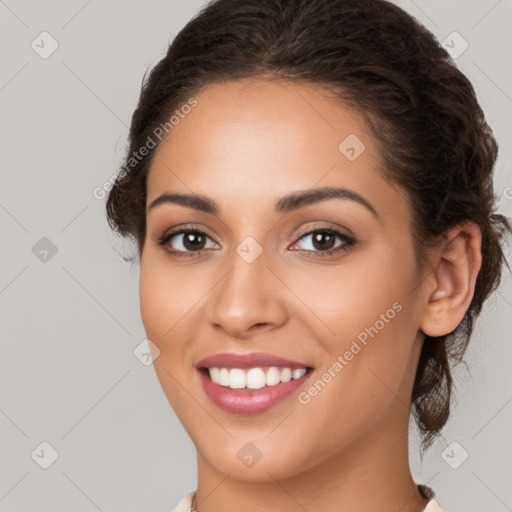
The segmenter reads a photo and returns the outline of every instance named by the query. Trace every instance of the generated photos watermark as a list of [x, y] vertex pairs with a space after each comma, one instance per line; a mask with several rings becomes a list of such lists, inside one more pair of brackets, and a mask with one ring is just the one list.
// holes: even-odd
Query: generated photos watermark
[[338, 355], [336, 359], [330, 367], [323, 373], [319, 379], [306, 390], [299, 393], [298, 398], [299, 403], [305, 405], [309, 403], [313, 397], [317, 396], [319, 392], [325, 388], [327, 384], [341, 372], [349, 363], [368, 343], [369, 339], [373, 339], [404, 308], [399, 302], [395, 302], [385, 313], [381, 313], [379, 319], [371, 326], [366, 328], [357, 335], [356, 339], [352, 340], [351, 347], [342, 354], [344, 355]]
[[107, 193], [112, 187], [118, 175], [127, 173], [132, 169], [148, 155], [150, 150], [154, 149], [164, 136], [170, 133], [179, 123], [185, 116], [191, 112], [192, 108], [196, 107], [198, 103], [196, 99], [192, 97], [178, 109], [176, 109], [166, 122], [159, 125], [153, 130], [152, 135], [148, 136], [145, 142], [137, 151], [133, 151], [126, 161], [125, 165], [115, 173], [110, 176], [101, 186], [98, 186], [93, 189], [93, 195], [96, 199], [101, 200], [105, 198]]

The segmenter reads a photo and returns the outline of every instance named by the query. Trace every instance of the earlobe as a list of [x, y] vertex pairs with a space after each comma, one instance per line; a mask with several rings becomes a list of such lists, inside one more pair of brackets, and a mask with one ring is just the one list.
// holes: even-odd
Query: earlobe
[[481, 266], [481, 232], [478, 226], [474, 222], [466, 221], [450, 229], [434, 257], [434, 269], [429, 277], [430, 287], [425, 287], [425, 303], [420, 328], [427, 336], [438, 337], [448, 334], [457, 328], [469, 307], [474, 294], [477, 276]]
[[431, 299], [433, 301], [440, 299], [446, 296], [447, 294], [447, 293], [446, 289], [438, 289], [432, 294]]

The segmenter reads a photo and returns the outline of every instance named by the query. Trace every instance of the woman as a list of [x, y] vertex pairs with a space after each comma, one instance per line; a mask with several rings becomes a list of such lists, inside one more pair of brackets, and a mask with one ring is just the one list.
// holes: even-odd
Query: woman
[[138, 245], [141, 317], [152, 348], [155, 369], [166, 396], [197, 449], [198, 485], [174, 509], [205, 511], [275, 511], [441, 511], [432, 489], [413, 480], [408, 461], [408, 423], [413, 415], [426, 450], [448, 420], [452, 386], [451, 365], [462, 356], [483, 303], [499, 283], [504, 257], [500, 243], [511, 227], [506, 217], [495, 214], [492, 175], [498, 148], [470, 84], [430, 32], [399, 8], [383, 0], [213, 0], [183, 28], [145, 82], [131, 124], [128, 155], [107, 200], [108, 223], [121, 235], [131, 237]]

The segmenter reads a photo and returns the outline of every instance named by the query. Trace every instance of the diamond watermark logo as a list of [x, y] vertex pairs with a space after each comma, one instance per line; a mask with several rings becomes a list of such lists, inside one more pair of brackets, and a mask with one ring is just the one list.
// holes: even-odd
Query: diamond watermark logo
[[43, 31], [33, 40], [31, 44], [31, 48], [43, 59], [47, 59], [58, 49], [59, 45], [56, 39], [52, 35], [45, 31]]
[[249, 468], [251, 468], [262, 458], [262, 453], [252, 442], [248, 442], [237, 452], [237, 456], [241, 462]]
[[459, 467], [468, 459], [469, 455], [468, 453], [458, 442], [454, 441], [449, 444], [443, 451], [441, 454], [442, 459], [453, 469], [457, 469]]
[[468, 49], [469, 45], [467, 41], [462, 37], [460, 33], [454, 31], [446, 37], [441, 43], [443, 47], [450, 55], [453, 59], [457, 59], [459, 57]]
[[338, 147], [339, 151], [350, 161], [354, 161], [365, 151], [366, 147], [364, 143], [354, 134], [350, 134], [342, 141]]
[[148, 339], [144, 339], [133, 351], [134, 356], [145, 366], [151, 366], [156, 359], [160, 356], [160, 350], [152, 341]]
[[56, 461], [58, 457], [58, 453], [56, 449], [49, 443], [47, 441], [43, 441], [35, 448], [31, 454], [32, 459], [43, 469], [47, 469]]
[[254, 262], [261, 254], [263, 252], [263, 248], [261, 246], [252, 236], [248, 236], [240, 243], [236, 249], [236, 251], [242, 259], [248, 263]]
[[46, 263], [51, 260], [58, 250], [56, 245], [47, 237], [42, 237], [32, 248], [32, 252], [42, 263]]

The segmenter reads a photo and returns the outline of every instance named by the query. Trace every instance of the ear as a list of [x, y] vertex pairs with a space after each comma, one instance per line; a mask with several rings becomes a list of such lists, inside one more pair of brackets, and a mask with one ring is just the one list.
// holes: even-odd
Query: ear
[[432, 261], [434, 270], [429, 274], [425, 288], [426, 298], [420, 326], [421, 330], [428, 336], [436, 337], [445, 335], [455, 330], [463, 318], [473, 298], [477, 275], [481, 267], [482, 258], [481, 251], [481, 231], [476, 223], [469, 221], [465, 221], [448, 230], [446, 237], [434, 254]]

